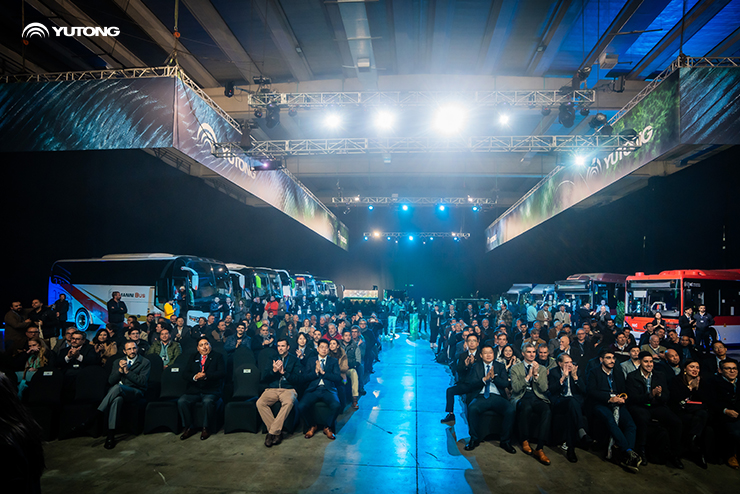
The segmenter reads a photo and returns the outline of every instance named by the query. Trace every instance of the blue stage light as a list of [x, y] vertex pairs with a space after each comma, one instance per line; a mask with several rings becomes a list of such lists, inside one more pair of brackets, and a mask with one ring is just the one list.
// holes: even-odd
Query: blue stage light
[[372, 205], [368, 205], [368, 210], [373, 210], [374, 208], [374, 206]]
[[368, 240], [368, 236], [364, 236], [364, 240], [367, 241]]
[[413, 235], [411, 235], [408, 237], [410, 241], [413, 241], [414, 239]]
[[438, 208], [439, 211], [445, 211], [445, 205], [439, 205]]
[[401, 205], [403, 206], [401, 207], [403, 211], [408, 211], [409, 207], [408, 205], [404, 204], [405, 205]]
[[479, 207], [477, 206], [473, 206], [472, 209], [472, 211], [476, 212], [479, 211]]

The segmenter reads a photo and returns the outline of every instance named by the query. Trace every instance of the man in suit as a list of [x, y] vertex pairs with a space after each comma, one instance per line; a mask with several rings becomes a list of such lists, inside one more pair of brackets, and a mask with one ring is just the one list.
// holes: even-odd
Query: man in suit
[[725, 345], [722, 341], [716, 341], [712, 346], [712, 353], [710, 354], [702, 361], [701, 366], [702, 376], [709, 378], [712, 376], [719, 375], [719, 371], [721, 362], [727, 359], [727, 349]]
[[187, 383], [185, 394], [178, 399], [178, 407], [184, 429], [180, 439], [185, 440], [196, 433], [193, 417], [193, 408], [196, 403], [202, 402], [205, 410], [201, 435], [201, 441], [211, 436], [208, 430], [215, 423], [216, 403], [222, 390], [225, 373], [225, 366], [223, 357], [219, 354], [214, 352], [208, 339], [204, 337], [198, 341], [197, 351], [188, 358], [182, 374]]
[[667, 429], [671, 442], [668, 454], [670, 461], [676, 468], [683, 469], [683, 465], [678, 454], [681, 446], [682, 422], [668, 407], [669, 394], [666, 376], [663, 372], [653, 372], [654, 368], [653, 354], [642, 350], [638, 356], [639, 368], [626, 376], [626, 391], [629, 398], [629, 403], [628, 407], [637, 427], [636, 444], [643, 465], [647, 464], [645, 450], [647, 439], [647, 431], [651, 420], [656, 420]]
[[504, 365], [494, 360], [493, 348], [486, 344], [480, 350], [480, 358], [472, 364], [466, 378], [468, 409], [468, 420], [470, 439], [464, 450], [471, 451], [477, 447], [482, 439], [477, 432], [481, 413], [492, 410], [503, 417], [500, 440], [500, 447], [510, 454], [517, 453], [510, 442], [515, 414], [515, 407], [506, 397], [506, 389], [508, 385], [508, 376]]
[[443, 328], [445, 321], [445, 316], [444, 311], [440, 308], [439, 304], [435, 304], [433, 310], [430, 315], [430, 348], [434, 351], [437, 347], [437, 341], [442, 328]]
[[676, 376], [680, 374], [681, 370], [680, 361], [680, 357], [677, 351], [673, 349], [668, 349], [665, 353], [666, 358], [665, 361], [658, 362], [655, 366], [656, 371], [662, 372], [666, 375], [666, 379], [668, 383]]
[[738, 395], [738, 363], [732, 359], [727, 359], [720, 362], [720, 375], [714, 376], [711, 381], [713, 391], [709, 405], [716, 424], [721, 427], [720, 431], [729, 439], [729, 451], [725, 452], [728, 457], [727, 464], [734, 469], [740, 469], [740, 462], [738, 462], [738, 453], [740, 449], [740, 399]]
[[573, 463], [577, 462], [575, 451], [576, 442], [580, 439], [587, 448], [593, 441], [586, 432], [586, 423], [583, 413], [583, 407], [586, 396], [586, 390], [585, 379], [581, 379], [578, 375], [578, 369], [569, 354], [563, 353], [557, 357], [557, 366], [553, 367], [548, 374], [548, 390], [552, 405], [552, 413], [557, 414], [567, 414], [567, 422], [566, 443], [567, 447], [566, 458]]
[[455, 366], [457, 373], [457, 383], [446, 390], [446, 406], [445, 411], [447, 415], [441, 421], [441, 423], [451, 423], [455, 421], [454, 408], [454, 400], [456, 395], [466, 395], [469, 391], [469, 387], [466, 381], [468, 373], [473, 366], [480, 358], [478, 351], [479, 341], [478, 335], [474, 333], [469, 333], [466, 338], [466, 343], [467, 349], [457, 355]]
[[310, 427], [305, 436], [308, 440], [317, 432], [318, 428], [313, 412], [313, 407], [317, 401], [322, 401], [331, 409], [331, 415], [323, 431], [329, 439], [334, 440], [335, 435], [331, 428], [339, 412], [340, 405], [336, 387], [342, 380], [338, 362], [335, 358], [328, 356], [329, 348], [329, 342], [322, 338], [317, 345], [318, 355], [308, 357], [305, 363], [303, 373], [303, 380], [308, 383], [306, 390], [299, 404], [299, 410], [306, 422]]
[[593, 411], [595, 416], [605, 422], [609, 429], [611, 437], [623, 455], [620, 465], [627, 470], [637, 474], [640, 463], [640, 456], [634, 451], [636, 428], [633, 420], [626, 406], [627, 399], [624, 374], [615, 368], [615, 354], [610, 349], [603, 349], [599, 358], [600, 365], [588, 374], [587, 394], [588, 398], [587, 404]]
[[[300, 365], [296, 356], [289, 353], [289, 342], [284, 337], [278, 340], [276, 347], [278, 354], [276, 359], [268, 361], [261, 371], [261, 382], [267, 387], [257, 402], [257, 409], [268, 430], [267, 436], [265, 440], [265, 446], [269, 447], [280, 444], [282, 440], [282, 429], [286, 419], [297, 402], [297, 393], [294, 387], [300, 383]], [[279, 400], [281, 405], [278, 415], [274, 416], [270, 407]]]
[[151, 364], [146, 358], [138, 354], [138, 347], [136, 341], [127, 341], [124, 347], [124, 356], [114, 361], [108, 383], [112, 386], [98, 408], [99, 412], [104, 413], [108, 409], [108, 432], [104, 447], [112, 450], [115, 446], [114, 432], [117, 426], [119, 410], [124, 402], [133, 402], [143, 398], [148, 382]]
[[685, 334], [680, 337], [679, 342], [679, 346], [677, 351], [681, 359], [682, 364], [688, 360], [699, 360], [699, 353], [693, 345], [691, 339], [689, 335]]
[[[527, 454], [532, 454], [537, 460], [546, 465], [550, 465], [550, 461], [543, 451], [544, 442], [548, 439], [551, 419], [551, 413], [548, 399], [546, 395], [547, 391], [547, 370], [543, 368], [535, 361], [537, 349], [534, 344], [528, 343], [523, 345], [522, 350], [523, 361], [518, 362], [512, 366], [510, 371], [512, 391], [512, 401], [516, 406], [519, 417], [519, 437], [522, 442], [522, 450]], [[531, 436], [529, 428], [529, 421], [533, 416], [538, 417], [538, 447], [533, 451], [529, 444]]]
[[58, 365], [67, 372], [79, 370], [81, 368], [92, 365], [101, 365], [100, 357], [95, 351], [94, 347], [86, 342], [86, 336], [84, 332], [80, 331], [75, 331], [70, 338], [70, 346], [61, 350], [59, 354]]

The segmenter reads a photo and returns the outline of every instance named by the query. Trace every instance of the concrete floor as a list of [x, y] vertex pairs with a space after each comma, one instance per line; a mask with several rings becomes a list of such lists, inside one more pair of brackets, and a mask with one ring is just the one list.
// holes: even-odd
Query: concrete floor
[[553, 464], [547, 467], [520, 452], [510, 456], [493, 443], [484, 443], [472, 453], [462, 451], [468, 435], [458, 402], [456, 410], [458, 423], [452, 428], [438, 422], [444, 415], [444, 389], [451, 383], [448, 369], [434, 362], [427, 341], [410, 342], [402, 334], [395, 342], [387, 343], [357, 412], [349, 410], [340, 417], [336, 441], [329, 441], [322, 433], [307, 441], [300, 433], [286, 439], [279, 447], [264, 448], [264, 435], [247, 433], [217, 434], [203, 442], [196, 436], [184, 442], [171, 433], [124, 437], [113, 451], [103, 449], [104, 438], [79, 438], [49, 443], [46, 448], [48, 470], [42, 479], [42, 491], [47, 494], [76, 492], [135, 493], [235, 493], [239, 492], [314, 493], [483, 493], [504, 490], [515, 493], [624, 492], [628, 484], [631, 492], [692, 492], [703, 493], [732, 492], [740, 479], [740, 473], [725, 466], [711, 465], [706, 472], [687, 460], [685, 471], [652, 464], [635, 476], [604, 460], [601, 455], [578, 450], [579, 463], [570, 465], [559, 450], [545, 449]]

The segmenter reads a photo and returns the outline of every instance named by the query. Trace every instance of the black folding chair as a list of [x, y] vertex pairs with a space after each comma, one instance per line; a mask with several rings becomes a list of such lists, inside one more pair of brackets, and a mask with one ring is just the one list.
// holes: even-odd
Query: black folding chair
[[[108, 382], [109, 375], [103, 367], [95, 366], [89, 366], [81, 369], [76, 378], [75, 397], [72, 402], [64, 405], [61, 412], [59, 426], [59, 439], [72, 437], [74, 433], [73, 429], [81, 424], [90, 420], [95, 417], [96, 410], [105, 396], [109, 387]], [[99, 437], [101, 424], [95, 422], [86, 432], [95, 437]]]
[[179, 414], [177, 404], [177, 400], [185, 393], [186, 385], [181, 373], [183, 369], [173, 365], [164, 370], [161, 377], [161, 389], [159, 397], [156, 401], [150, 401], [146, 406], [144, 426], [144, 433], [148, 434], [158, 429], [163, 428], [175, 433], [179, 433]]
[[38, 369], [30, 382], [24, 396], [25, 405], [31, 415], [41, 428], [43, 439], [47, 441], [56, 438], [58, 421], [62, 401], [63, 371], [49, 367]]

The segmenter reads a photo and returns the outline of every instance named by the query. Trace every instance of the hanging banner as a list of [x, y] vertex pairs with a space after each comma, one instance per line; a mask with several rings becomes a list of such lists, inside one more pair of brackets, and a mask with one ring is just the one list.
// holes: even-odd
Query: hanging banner
[[614, 125], [614, 134], [629, 129], [636, 131], [637, 137], [633, 147], [626, 147], [607, 153], [587, 156], [587, 166], [568, 165], [558, 169], [544, 179], [521, 200], [513, 206], [486, 229], [486, 250], [490, 251], [506, 242], [531, 229], [589, 197], [678, 146], [680, 142], [679, 121], [679, 75], [678, 71], [670, 76]]

